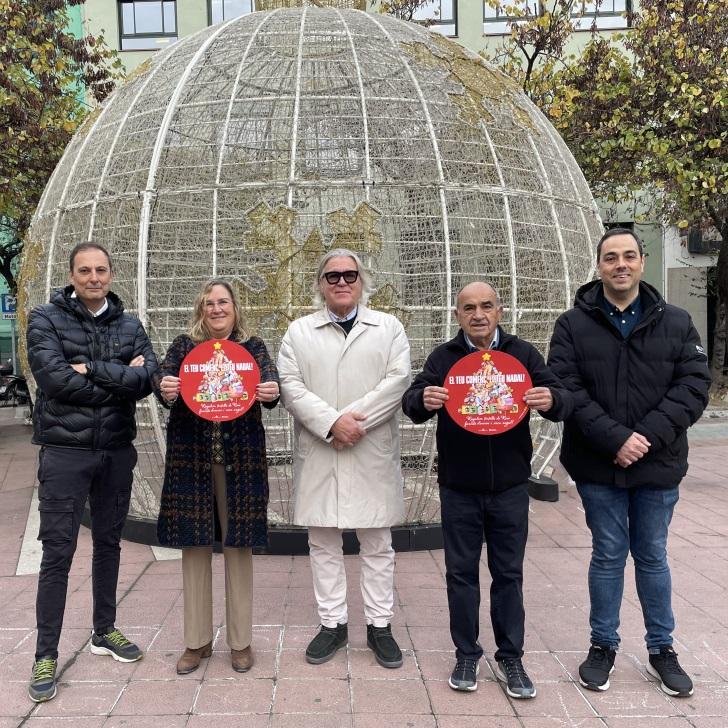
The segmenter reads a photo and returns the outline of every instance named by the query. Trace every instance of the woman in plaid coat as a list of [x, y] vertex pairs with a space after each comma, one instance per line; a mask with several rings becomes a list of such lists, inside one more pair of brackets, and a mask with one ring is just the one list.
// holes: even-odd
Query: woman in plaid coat
[[[173, 341], [155, 378], [155, 391], [159, 399], [170, 411], [167, 433], [166, 463], [158, 526], [158, 538], [162, 545], [182, 549], [185, 651], [177, 664], [177, 672], [184, 675], [198, 668], [201, 658], [211, 656], [213, 634], [212, 617], [212, 545], [214, 540], [222, 540], [225, 563], [226, 613], [227, 636], [233, 669], [245, 673], [252, 665], [252, 547], [267, 545], [268, 471], [261, 405], [271, 409], [279, 402], [278, 373], [262, 339], [245, 335], [239, 304], [232, 287], [224, 280], [212, 280], [206, 284], [197, 298], [190, 330]], [[208, 339], [229, 339], [243, 345], [255, 359], [260, 369], [261, 382], [256, 389], [256, 402], [239, 418], [225, 422], [210, 422], [194, 414], [179, 396], [180, 386], [179, 372], [182, 361], [196, 345]]]

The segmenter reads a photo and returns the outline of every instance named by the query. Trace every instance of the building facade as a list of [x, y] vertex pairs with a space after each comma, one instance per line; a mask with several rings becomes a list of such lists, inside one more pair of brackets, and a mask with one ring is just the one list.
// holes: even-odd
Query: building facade
[[[108, 44], [119, 51], [122, 61], [129, 72], [156, 51], [168, 46], [176, 40], [206, 27], [256, 10], [256, 0], [88, 0], [77, 10], [82, 13], [85, 30], [94, 34], [103, 33]], [[476, 52], [491, 48], [508, 32], [507, 24], [510, 18], [497, 13], [486, 0], [430, 0], [416, 14], [417, 19], [430, 24], [431, 29], [455, 39], [466, 47]], [[593, 2], [583, 2], [574, 20], [578, 29], [585, 31], [582, 38], [577, 32], [573, 42], [578, 44], [586, 39], [593, 23], [602, 33], [627, 28], [627, 14], [637, 0], [603, 0], [598, 6]], [[531, 5], [537, 10], [538, 0], [521, 0]], [[376, 11], [376, 4], [369, 1], [372, 11]]]

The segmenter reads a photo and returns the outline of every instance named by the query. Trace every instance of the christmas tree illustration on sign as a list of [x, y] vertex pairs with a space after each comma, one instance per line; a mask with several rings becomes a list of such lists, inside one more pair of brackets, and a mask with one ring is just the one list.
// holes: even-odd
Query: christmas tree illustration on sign
[[459, 412], [463, 414], [493, 414], [497, 412], [509, 412], [515, 415], [519, 410], [519, 404], [514, 402], [513, 389], [506, 381], [506, 375], [500, 372], [493, 362], [492, 355], [486, 352], [482, 356], [482, 362], [479, 369], [473, 373], [470, 386]]
[[245, 389], [243, 381], [240, 375], [236, 370], [236, 364], [228, 358], [222, 348], [222, 344], [218, 341], [213, 346], [214, 352], [206, 364], [200, 365], [204, 375], [198, 386], [198, 390], [194, 399], [199, 402], [208, 402], [225, 401], [238, 398], [248, 400], [248, 394]]
[[528, 372], [518, 359], [508, 354], [494, 350], [474, 352], [460, 359], [450, 370], [443, 385], [448, 389], [449, 398], [445, 406], [450, 417], [463, 428], [473, 433], [491, 435], [500, 434], [516, 426], [527, 414], [528, 408], [523, 399], [524, 393], [532, 386]]
[[255, 402], [255, 389], [260, 380], [260, 371], [256, 361], [246, 348], [235, 342], [227, 340], [208, 340], [196, 346], [185, 358], [180, 368], [181, 394], [184, 401], [191, 411], [205, 419], [216, 421], [231, 420], [244, 414]]

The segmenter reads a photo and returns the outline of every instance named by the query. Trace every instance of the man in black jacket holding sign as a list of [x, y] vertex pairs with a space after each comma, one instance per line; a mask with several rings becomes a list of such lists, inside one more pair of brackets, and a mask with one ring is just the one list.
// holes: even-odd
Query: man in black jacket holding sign
[[604, 234], [597, 247], [598, 279], [579, 288], [574, 306], [557, 320], [550, 346], [549, 364], [574, 395], [574, 413], [565, 424], [561, 460], [576, 484], [592, 536], [592, 554], [589, 572], [591, 647], [579, 670], [581, 684], [592, 690], [607, 690], [619, 641], [618, 629], [627, 554], [633, 553], [636, 585], [645, 623], [649, 673], [658, 678], [665, 693], [686, 698], [693, 693], [692, 681], [681, 667], [672, 646], [674, 619], [671, 604], [671, 580], [666, 550], [669, 524], [678, 498], [678, 486], [687, 471], [687, 428], [698, 419], [707, 403], [710, 379], [705, 353], [687, 311], [667, 304], [654, 288], [641, 281], [645, 261], [641, 241], [629, 229], [613, 228]]
[[29, 697], [38, 703], [55, 697], [58, 648], [65, 607], [68, 579], [85, 502], [89, 498], [93, 547], [92, 571], [93, 621], [90, 651], [127, 663], [141, 659], [141, 651], [114, 627], [121, 533], [129, 507], [136, 452], [132, 442], [136, 435], [135, 402], [151, 393], [151, 376], [158, 364], [141, 321], [125, 312], [120, 299], [109, 290], [113, 275], [110, 257], [103, 247], [91, 242], [78, 244], [70, 253], [70, 285], [53, 293], [50, 302], [31, 311], [27, 333], [28, 359], [38, 390], [34, 414], [34, 443], [41, 445], [38, 470], [40, 524], [39, 537], [43, 547], [36, 604], [38, 634]]
[[515, 698], [533, 698], [537, 692], [522, 665], [525, 617], [522, 596], [523, 562], [528, 530], [528, 499], [527, 482], [531, 472], [532, 443], [528, 416], [511, 429], [499, 435], [481, 435], [465, 430], [452, 419], [444, 406], [449, 397], [445, 379], [455, 362], [475, 351], [499, 350], [516, 358], [527, 370], [534, 386], [525, 392], [524, 402], [550, 420], [561, 420], [571, 412], [571, 398], [547, 368], [540, 353], [530, 343], [505, 333], [499, 326], [503, 310], [496, 290], [487, 282], [475, 282], [465, 286], [457, 295], [454, 316], [461, 328], [455, 338], [435, 348], [426, 361], [423, 369], [403, 396], [403, 411], [415, 423], [423, 423], [437, 413], [438, 476], [451, 634], [456, 650], [456, 664], [448, 683], [455, 690], [472, 691], [477, 689], [478, 662], [484, 651], [478, 642], [480, 597], [479, 566], [484, 538], [491, 577], [491, 618], [497, 649], [495, 655], [497, 677], [505, 683], [508, 695]]

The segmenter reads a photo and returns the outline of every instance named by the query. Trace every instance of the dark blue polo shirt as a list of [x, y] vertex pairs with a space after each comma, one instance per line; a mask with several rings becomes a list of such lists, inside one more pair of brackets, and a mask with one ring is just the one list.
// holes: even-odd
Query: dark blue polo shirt
[[639, 294], [623, 311], [607, 300], [602, 291], [599, 296], [600, 304], [610, 321], [617, 329], [622, 334], [623, 338], [627, 338], [641, 318], [642, 314], [642, 306]]

